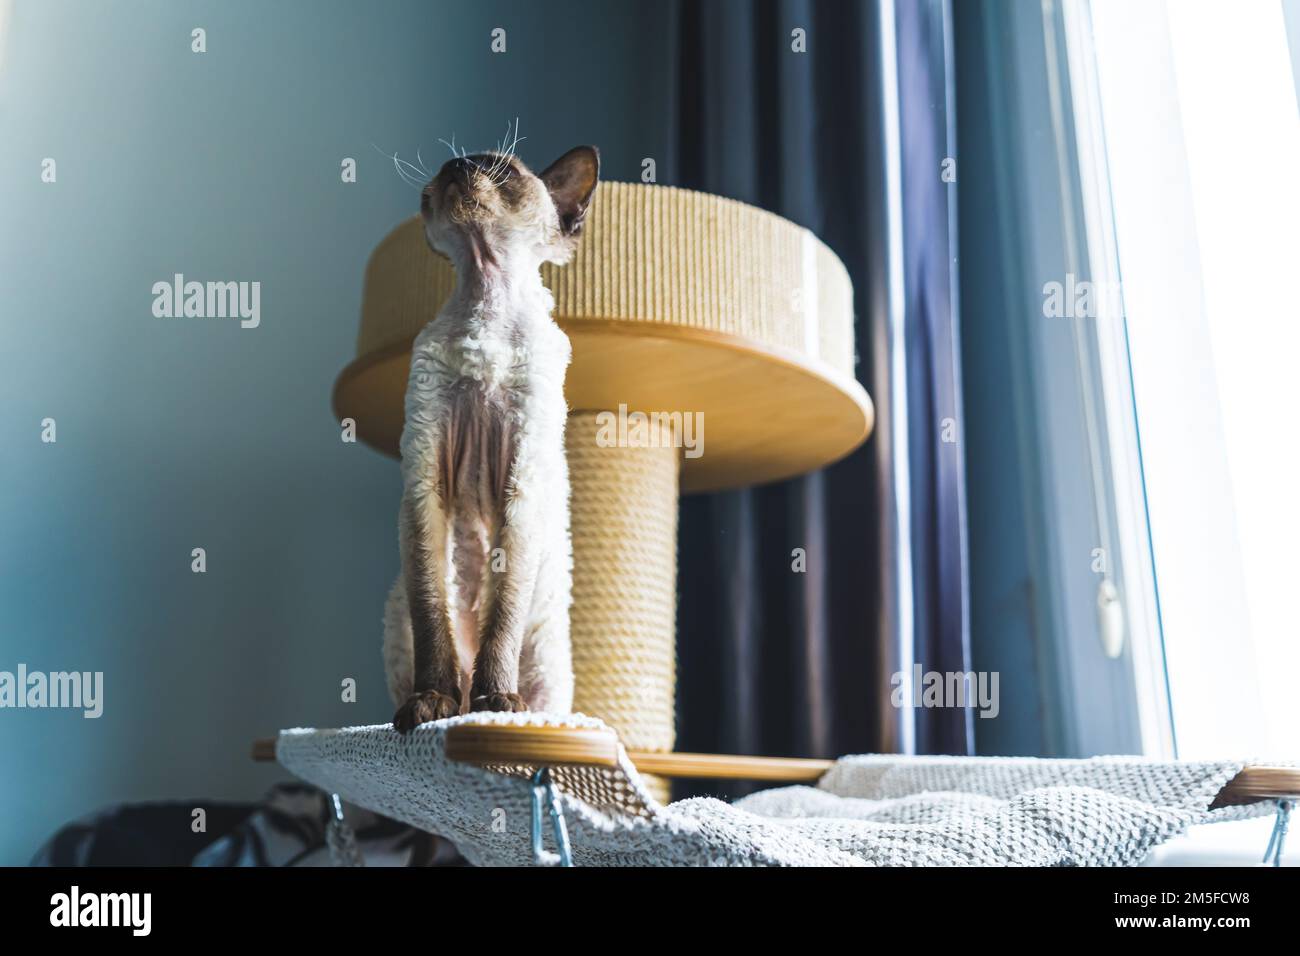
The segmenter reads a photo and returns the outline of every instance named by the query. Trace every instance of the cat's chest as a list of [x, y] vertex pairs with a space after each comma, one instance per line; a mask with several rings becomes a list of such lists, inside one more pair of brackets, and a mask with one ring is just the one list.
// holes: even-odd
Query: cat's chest
[[527, 389], [530, 382], [531, 351], [524, 342], [490, 336], [468, 334], [461, 336], [417, 342], [413, 350], [407, 397], [424, 397], [433, 400], [448, 389], [462, 390], [468, 388], [486, 393], [509, 393]]
[[495, 399], [508, 407], [521, 405], [531, 396], [540, 396], [553, 392], [562, 395], [563, 377], [568, 361], [568, 340], [557, 328], [544, 326], [525, 334], [519, 331], [493, 332], [481, 329], [439, 334], [437, 329], [426, 330], [414, 343], [407, 395], [408, 405], [436, 405], [445, 401], [448, 395], [471, 392]]

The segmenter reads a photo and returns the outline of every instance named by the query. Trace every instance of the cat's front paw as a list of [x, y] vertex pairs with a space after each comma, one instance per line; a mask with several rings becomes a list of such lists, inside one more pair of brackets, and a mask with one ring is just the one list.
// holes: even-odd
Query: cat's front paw
[[459, 711], [459, 703], [454, 698], [436, 691], [425, 691], [411, 694], [397, 711], [393, 719], [393, 727], [402, 734], [407, 733], [420, 724], [457, 715]]
[[525, 712], [529, 710], [528, 705], [518, 693], [490, 693], [474, 697], [471, 702], [471, 710], [477, 712], [483, 711], [492, 712]]

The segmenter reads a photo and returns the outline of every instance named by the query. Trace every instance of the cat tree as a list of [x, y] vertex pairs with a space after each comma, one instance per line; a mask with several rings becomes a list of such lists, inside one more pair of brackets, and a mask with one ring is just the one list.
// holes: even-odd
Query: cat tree
[[[555, 297], [554, 318], [573, 343], [573, 360], [566, 379], [574, 577], [571, 619], [576, 711], [599, 717], [616, 730], [629, 748], [667, 753], [674, 746], [676, 541], [679, 492], [707, 491], [779, 480], [822, 467], [857, 448], [873, 426], [873, 403], [855, 378], [852, 285], [841, 261], [809, 231], [771, 213], [728, 199], [670, 187], [604, 182], [598, 188], [576, 256], [565, 267], [543, 266], [543, 279]], [[417, 216], [399, 225], [375, 249], [367, 266], [357, 356], [341, 373], [334, 392], [335, 413], [354, 420], [360, 439], [386, 454], [397, 455], [413, 337], [437, 312], [455, 284], [452, 266], [429, 251]], [[622, 446], [599, 439], [630, 434]], [[702, 422], [702, 435], [685, 429]]]
[[[555, 296], [555, 319], [573, 343], [573, 360], [566, 381], [574, 572], [571, 624], [577, 712], [591, 716], [479, 714], [426, 724], [401, 739], [390, 726], [291, 732], [254, 743], [254, 757], [280, 763], [335, 795], [336, 828], [345, 833], [340, 798], [453, 839], [472, 860], [568, 862], [580, 851], [588, 862], [844, 862], [845, 839], [869, 857], [877, 829], [836, 819], [825, 833], [815, 819], [769, 822], [722, 805], [662, 807], [666, 783], [654, 775], [813, 783], [856, 774], [936, 772], [1002, 780], [1010, 763], [990, 758], [898, 758], [899, 767], [872, 769], [871, 757], [832, 761], [674, 753], [677, 495], [778, 480], [819, 468], [851, 452], [874, 424], [871, 400], [855, 378], [852, 287], [841, 261], [808, 231], [777, 216], [734, 201], [668, 187], [607, 183], [599, 186], [576, 257], [565, 267], [543, 266], [543, 278]], [[334, 407], [339, 419], [352, 419], [363, 442], [396, 456], [413, 339], [452, 291], [452, 267], [427, 249], [420, 221], [401, 224], [377, 246], [367, 268], [357, 355], [335, 384]], [[1133, 758], [1128, 770], [1186, 823], [1210, 819], [1239, 805], [1277, 803], [1277, 818], [1266, 857], [1278, 863], [1300, 776], [1297, 767], [1162, 764]], [[1079, 824], [1054, 862], [1085, 862], [1098, 834]], [[930, 861], [934, 835], [924, 825], [897, 845]], [[1056, 779], [1071, 762], [1025, 761], [1017, 773]], [[500, 833], [492, 821], [530, 819], [531, 843], [515, 823]], [[544, 817], [549, 814], [558, 855], [544, 849]], [[1114, 839], [1131, 850], [1135, 831], [1120, 826]], [[562, 806], [571, 814], [577, 840], [571, 852]], [[1079, 773], [1110, 775], [1115, 768], [1082, 767]], [[703, 435], [684, 428], [702, 415]], [[679, 445], [688, 437], [698, 442], [689, 455]], [[834, 796], [836, 781], [818, 792]]]

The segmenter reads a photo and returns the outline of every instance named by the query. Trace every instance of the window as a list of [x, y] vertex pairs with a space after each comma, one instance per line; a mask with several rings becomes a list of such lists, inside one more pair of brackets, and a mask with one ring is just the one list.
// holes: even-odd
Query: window
[[[1097, 263], [1100, 246], [1114, 245], [1110, 275], [1120, 281], [1132, 395], [1115, 388], [1106, 394], [1108, 419], [1135, 418], [1160, 627], [1134, 633], [1158, 662], [1161, 648], [1179, 757], [1243, 756], [1300, 757], [1291, 689], [1300, 664], [1300, 439], [1295, 423], [1300, 372], [1300, 311], [1294, 292], [1300, 255], [1300, 123], [1284, 3], [1272, 0], [1225, 4], [1196, 0], [1095, 0], [1066, 9], [1067, 32], [1075, 48], [1091, 47], [1070, 60], [1076, 127], [1081, 128], [1080, 105], [1091, 102], [1100, 118], [1101, 148], [1081, 158], [1081, 178], [1110, 200], [1089, 232], [1090, 257]], [[1122, 431], [1109, 435], [1112, 448], [1125, 449]], [[1079, 135], [1081, 155], [1089, 137]]]

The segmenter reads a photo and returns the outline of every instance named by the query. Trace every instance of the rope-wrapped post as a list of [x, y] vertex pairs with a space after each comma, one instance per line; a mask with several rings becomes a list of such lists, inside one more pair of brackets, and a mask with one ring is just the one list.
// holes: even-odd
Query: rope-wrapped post
[[[617, 730], [627, 749], [671, 752], [675, 742], [675, 675], [676, 552], [680, 453], [669, 427], [648, 421], [635, 448], [628, 445], [600, 411], [576, 411], [570, 414], [565, 438], [571, 487], [570, 515], [574, 555], [573, 598], [570, 627], [575, 684], [574, 711], [598, 717]], [[669, 784], [659, 777], [646, 777], [648, 787], [658, 800], [667, 801]]]

